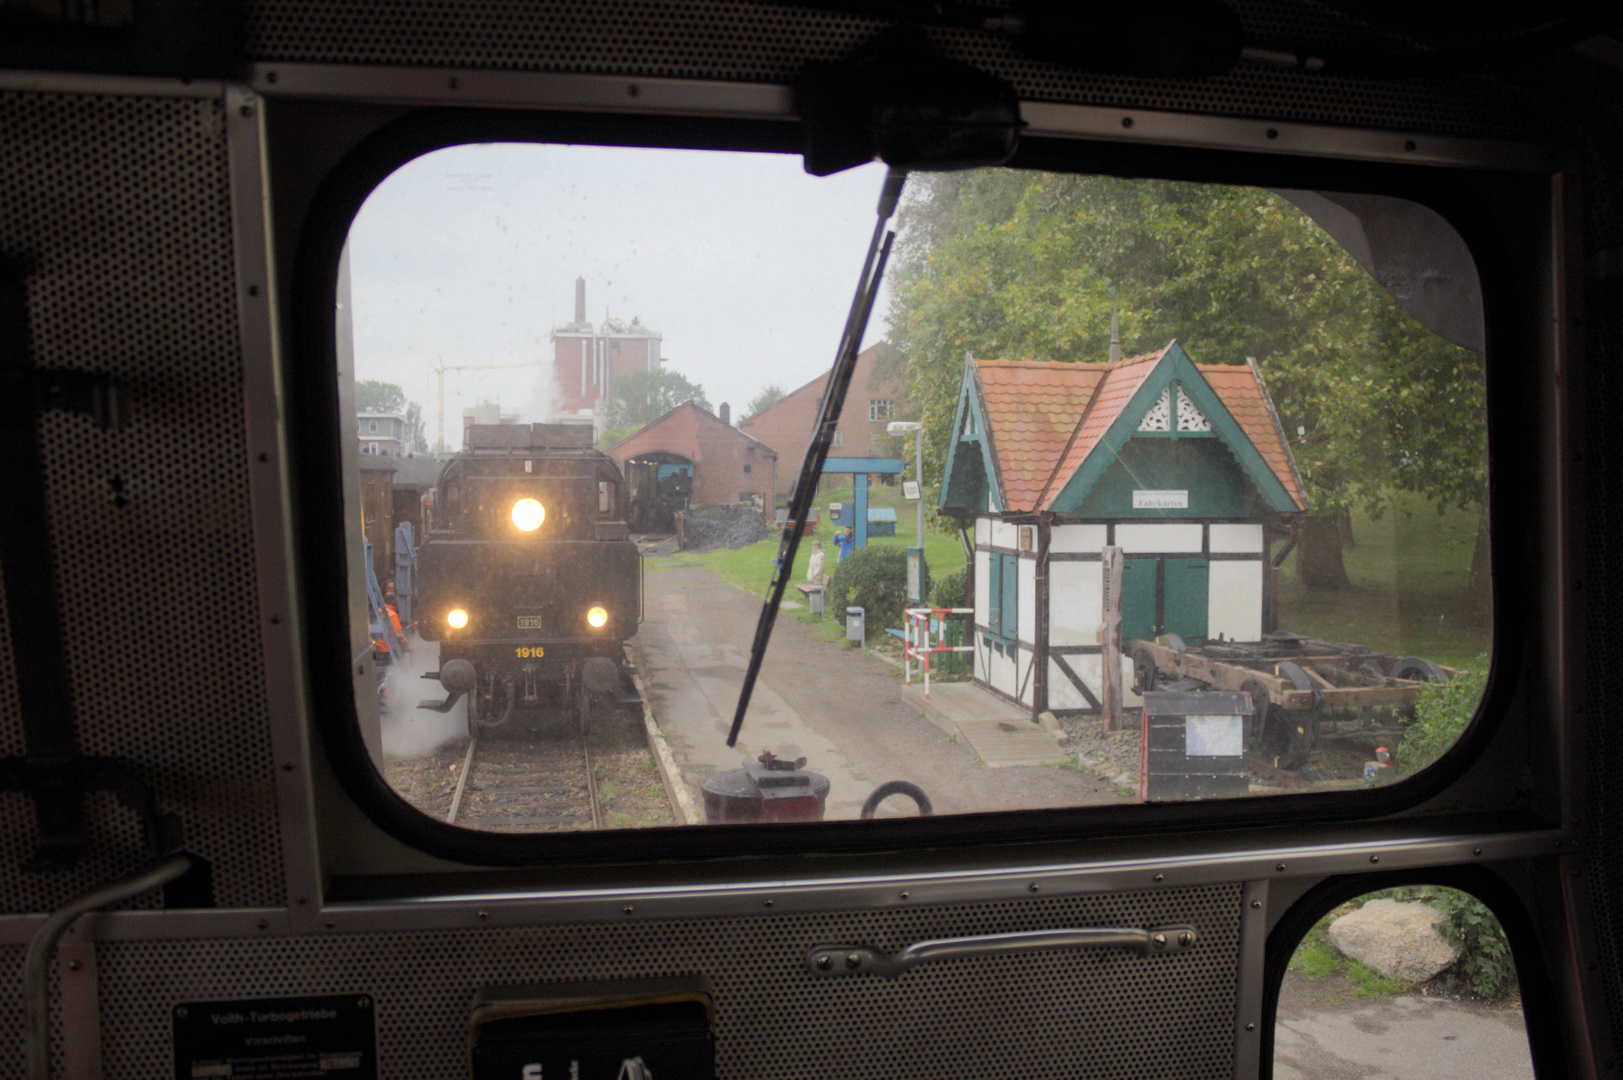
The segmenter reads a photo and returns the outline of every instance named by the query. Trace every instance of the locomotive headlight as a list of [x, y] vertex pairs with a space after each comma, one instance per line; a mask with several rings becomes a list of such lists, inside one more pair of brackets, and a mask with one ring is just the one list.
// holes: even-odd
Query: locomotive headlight
[[448, 625], [453, 629], [462, 629], [467, 626], [469, 617], [467, 611], [461, 608], [453, 608], [447, 613], [446, 620]]
[[594, 628], [601, 628], [606, 625], [608, 618], [608, 614], [605, 608], [601, 606], [593, 606], [588, 611], [586, 616], [588, 624]]
[[517, 501], [513, 506], [511, 513], [511, 517], [515, 526], [522, 531], [532, 532], [541, 526], [544, 522], [545, 512], [543, 505], [538, 501], [532, 498], [524, 498]]

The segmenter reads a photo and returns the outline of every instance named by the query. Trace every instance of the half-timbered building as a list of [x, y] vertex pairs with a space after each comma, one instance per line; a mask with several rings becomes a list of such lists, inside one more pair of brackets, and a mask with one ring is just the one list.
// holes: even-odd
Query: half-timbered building
[[941, 509], [973, 530], [974, 680], [1038, 713], [1097, 710], [1101, 696], [1102, 550], [1111, 545], [1123, 550], [1122, 620], [1124, 638], [1148, 639], [1174, 633], [1191, 645], [1217, 640], [1254, 641], [1263, 636], [1272, 606], [1271, 544], [1291, 518], [1307, 510], [1306, 497], [1281, 424], [1256, 364], [1198, 364], [1174, 341], [1157, 352], [1108, 363], [966, 360], [940, 496]]

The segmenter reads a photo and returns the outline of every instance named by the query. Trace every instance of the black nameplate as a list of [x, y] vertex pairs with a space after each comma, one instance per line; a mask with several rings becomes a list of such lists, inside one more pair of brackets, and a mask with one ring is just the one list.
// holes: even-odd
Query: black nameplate
[[176, 1080], [211, 1080], [215, 1078], [262, 1080], [292, 1080], [328, 1076], [350, 1080], [376, 1080], [377, 1062], [373, 1003], [369, 995], [332, 995], [322, 996], [176, 1004], [172, 1012]]

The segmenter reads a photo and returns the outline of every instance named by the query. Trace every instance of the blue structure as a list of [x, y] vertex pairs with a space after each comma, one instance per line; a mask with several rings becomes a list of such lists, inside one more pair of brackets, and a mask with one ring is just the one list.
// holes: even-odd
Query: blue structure
[[868, 536], [895, 536], [897, 527], [897, 514], [893, 508], [886, 507], [868, 508], [867, 512]]
[[363, 544], [368, 604], [369, 628], [373, 640], [383, 639], [389, 650], [391, 663], [398, 661], [405, 653], [404, 643], [395, 632], [386, 612], [382, 591], [373, 570], [373, 546], [370, 540], [364, 540]]
[[[906, 469], [905, 463], [900, 458], [843, 458], [829, 457], [824, 464], [822, 473], [852, 474], [854, 478], [853, 510], [850, 519], [855, 528], [855, 549], [865, 547], [869, 531], [869, 521], [867, 501], [868, 474], [900, 474]], [[890, 535], [894, 535], [895, 524], [892, 520]]]
[[406, 519], [397, 526], [394, 534], [395, 580], [397, 600], [397, 611], [404, 626], [412, 623], [412, 605], [417, 568], [412, 522]]

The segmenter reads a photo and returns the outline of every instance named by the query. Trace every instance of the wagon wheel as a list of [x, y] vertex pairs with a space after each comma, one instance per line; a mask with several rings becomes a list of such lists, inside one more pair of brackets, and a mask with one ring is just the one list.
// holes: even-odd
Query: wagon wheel
[[[1391, 670], [1391, 678], [1411, 680], [1423, 683], [1440, 683], [1447, 680], [1447, 675], [1439, 665], [1425, 658], [1411, 656], [1400, 659]], [[1415, 717], [1415, 706], [1412, 699], [1396, 710], [1404, 722], [1412, 722]]]
[[1157, 669], [1153, 655], [1148, 648], [1141, 646], [1134, 650], [1133, 657], [1134, 691], [1141, 694], [1150, 690], [1154, 690], [1157, 677]]
[[1268, 727], [1276, 730], [1274, 741], [1283, 748], [1276, 751], [1278, 767], [1294, 770], [1305, 764], [1316, 743], [1318, 715], [1322, 708], [1323, 698], [1303, 669], [1293, 662], [1286, 661], [1278, 664], [1275, 670], [1278, 676], [1289, 681], [1295, 690], [1314, 692], [1314, 706], [1309, 710], [1297, 710], [1271, 709], [1268, 722], [1265, 726], [1265, 741]]
[[481, 691], [477, 684], [466, 694], [467, 706], [467, 727], [470, 738], [477, 739], [480, 729], [479, 708], [478, 704]]
[[1248, 732], [1252, 746], [1259, 752], [1263, 751], [1267, 723], [1271, 704], [1267, 689], [1259, 680], [1249, 679], [1242, 683], [1240, 690], [1251, 698], [1253, 709], [1248, 725]]
[[1447, 675], [1439, 665], [1425, 658], [1410, 656], [1399, 660], [1392, 670], [1391, 677], [1430, 683], [1439, 683], [1447, 680]]

